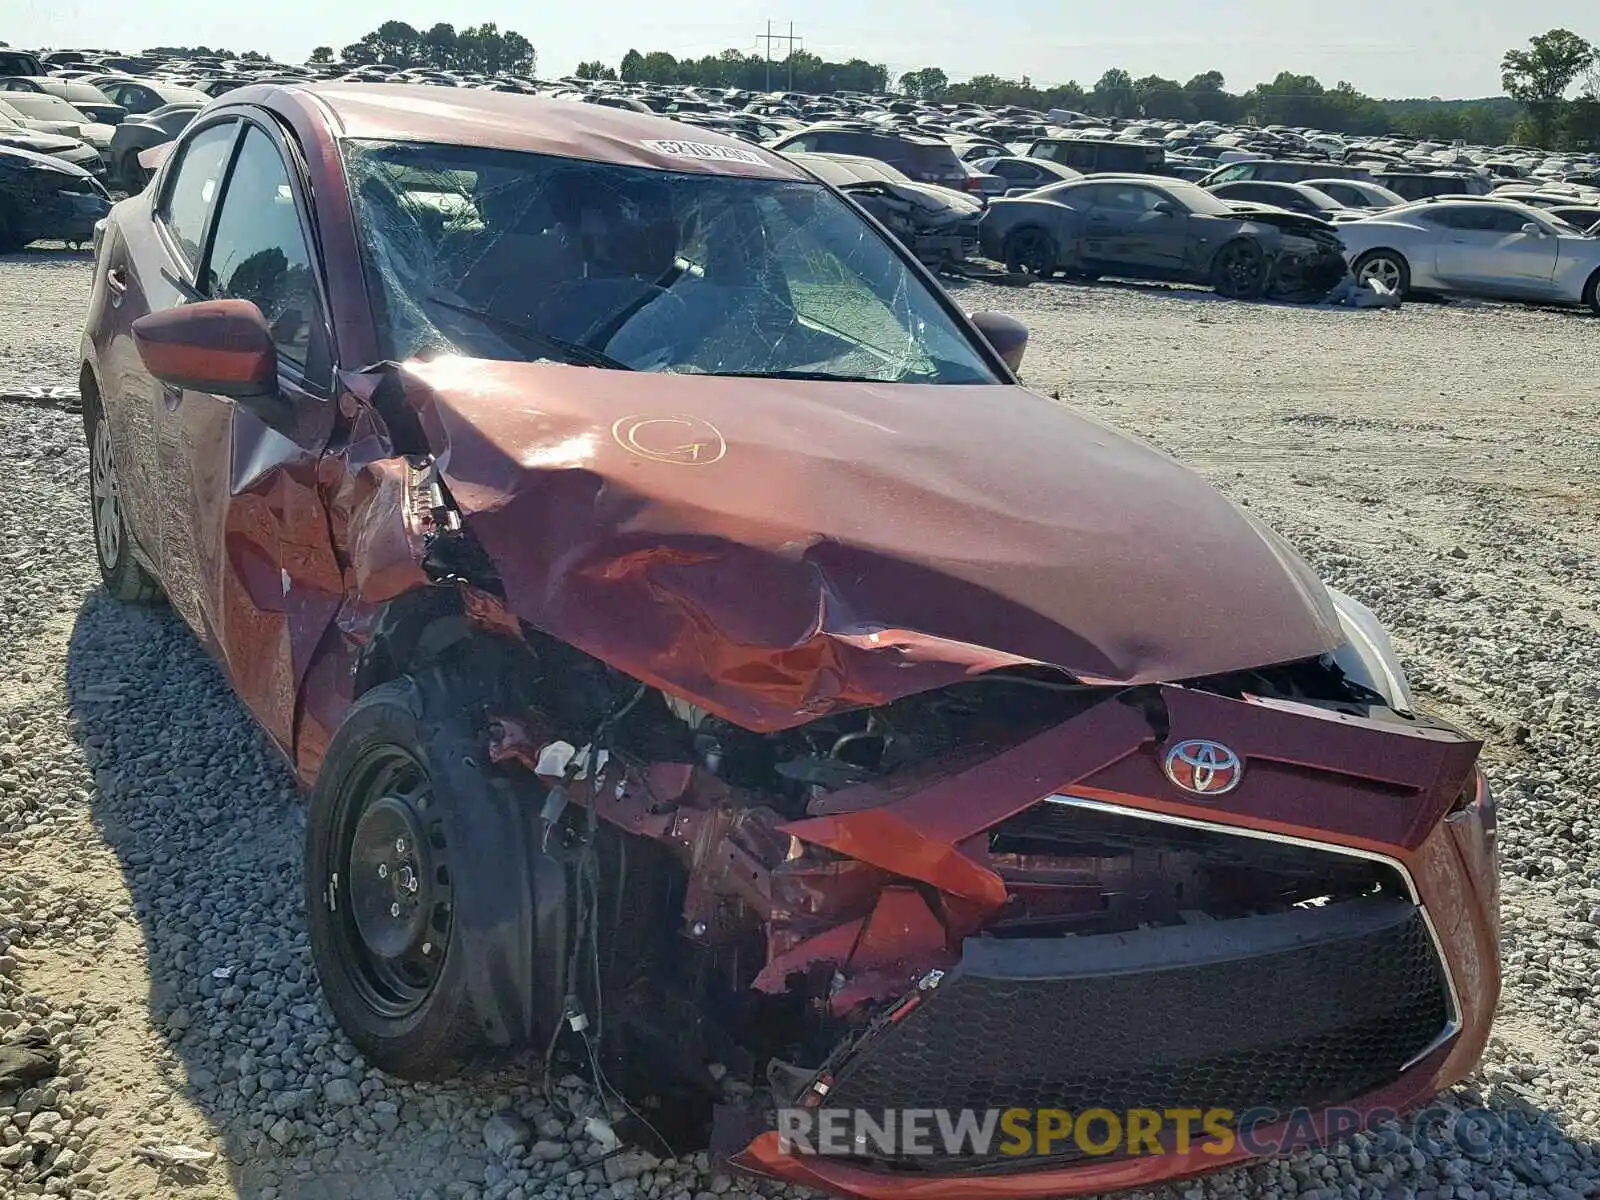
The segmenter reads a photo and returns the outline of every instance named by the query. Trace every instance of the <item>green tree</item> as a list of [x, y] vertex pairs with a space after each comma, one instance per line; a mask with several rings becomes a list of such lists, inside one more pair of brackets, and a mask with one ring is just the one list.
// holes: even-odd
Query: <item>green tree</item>
[[641, 61], [638, 80], [657, 83], [673, 83], [678, 81], [678, 63], [674, 56], [664, 51], [653, 51], [646, 54]]
[[1567, 29], [1557, 28], [1529, 39], [1529, 49], [1513, 49], [1506, 52], [1501, 62], [1502, 84], [1507, 93], [1526, 107], [1534, 140], [1542, 147], [1554, 146], [1567, 90], [1596, 65], [1596, 48], [1592, 43]]
[[428, 65], [438, 69], [446, 69], [455, 65], [457, 49], [457, 34], [453, 24], [441, 22], [434, 25], [421, 35], [421, 48], [422, 54]]
[[391, 20], [384, 22], [361, 40], [371, 47], [377, 61], [402, 65], [414, 65], [420, 62], [421, 36], [415, 28], [403, 21]]
[[1227, 92], [1223, 72], [1212, 70], [1193, 76], [1185, 86], [1184, 91], [1196, 120], [1224, 123], [1236, 123], [1242, 117], [1242, 108], [1239, 97]]
[[616, 71], [599, 60], [579, 62], [573, 73], [580, 79], [593, 80], [616, 80], [617, 76]]
[[899, 91], [913, 97], [924, 100], [936, 100], [942, 97], [949, 87], [949, 80], [945, 71], [940, 68], [930, 66], [903, 73], [898, 82]]
[[323, 64], [333, 62], [333, 51], [331, 47], [325, 45], [313, 48], [308, 60], [310, 63]]
[[1123, 68], [1111, 68], [1105, 72], [1095, 86], [1089, 98], [1089, 102], [1097, 114], [1114, 117], [1127, 117], [1136, 115], [1137, 98], [1132, 76]]
[[1135, 81], [1134, 86], [1139, 111], [1145, 118], [1187, 120], [1193, 117], [1193, 108], [1185, 91], [1177, 81], [1151, 75]]
[[643, 58], [636, 49], [629, 49], [621, 60], [619, 75], [623, 82], [638, 82], [642, 80]]

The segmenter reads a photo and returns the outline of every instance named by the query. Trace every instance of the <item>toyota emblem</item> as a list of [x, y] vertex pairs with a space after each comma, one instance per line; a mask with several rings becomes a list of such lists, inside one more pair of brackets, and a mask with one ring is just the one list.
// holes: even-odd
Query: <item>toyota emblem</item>
[[1164, 761], [1164, 769], [1167, 776], [1176, 786], [1190, 793], [1209, 797], [1227, 793], [1237, 786], [1243, 776], [1243, 765], [1236, 753], [1222, 743], [1201, 739], [1192, 739], [1177, 743], [1168, 752]]

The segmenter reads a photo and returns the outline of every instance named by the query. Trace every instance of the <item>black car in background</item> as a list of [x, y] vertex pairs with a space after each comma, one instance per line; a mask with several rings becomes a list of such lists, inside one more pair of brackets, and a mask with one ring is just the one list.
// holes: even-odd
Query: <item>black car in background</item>
[[1148, 175], [1102, 175], [991, 201], [979, 229], [983, 252], [1015, 271], [1046, 278], [1059, 272], [1086, 279], [1107, 275], [1206, 284], [1230, 299], [1254, 299], [1266, 295], [1289, 300], [1324, 296], [1345, 274], [1342, 243], [1328, 222], [1272, 207], [1229, 202], [1190, 182]]
[[0, 254], [14, 253], [35, 240], [60, 239], [74, 244], [91, 242], [95, 223], [109, 213], [112, 204], [103, 186], [90, 172], [54, 157], [25, 150], [0, 148]]
[[1110, 173], [1123, 174], [1165, 174], [1165, 151], [1163, 147], [1146, 143], [1087, 138], [1045, 138], [1034, 140], [1028, 151], [1028, 156], [1047, 160], [1070, 168], [1082, 174]]

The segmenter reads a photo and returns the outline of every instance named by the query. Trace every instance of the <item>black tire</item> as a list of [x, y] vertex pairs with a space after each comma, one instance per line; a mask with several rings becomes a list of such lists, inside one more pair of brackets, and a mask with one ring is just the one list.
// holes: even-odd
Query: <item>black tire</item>
[[1583, 295], [1583, 301], [1596, 316], [1600, 316], [1600, 270], [1597, 270], [1587, 281]]
[[115, 598], [124, 602], [150, 604], [163, 596], [159, 584], [134, 557], [131, 538], [121, 508], [117, 472], [109, 427], [95, 399], [85, 395], [90, 462], [89, 499], [97, 562], [104, 585]]
[[26, 244], [22, 237], [20, 227], [20, 218], [12, 201], [0, 198], [0, 254], [10, 254], [20, 252]]
[[538, 800], [517, 794], [490, 766], [483, 735], [473, 732], [471, 711], [482, 708], [480, 690], [443, 670], [431, 670], [419, 680], [408, 676], [374, 687], [357, 701], [330, 743], [311, 794], [305, 858], [306, 904], [313, 960], [329, 1005], [345, 1032], [376, 1066], [407, 1079], [442, 1079], [493, 1062], [534, 1041], [549, 1018], [534, 1017], [534, 886]]
[[1264, 252], [1258, 242], [1249, 237], [1240, 237], [1221, 246], [1212, 260], [1211, 281], [1216, 293], [1229, 299], [1244, 300], [1258, 299], [1264, 292], [1269, 279], [1269, 272]]
[[1037, 226], [1025, 226], [1014, 230], [1006, 237], [1002, 251], [1005, 265], [1011, 271], [1047, 280], [1056, 273], [1059, 254], [1054, 240], [1046, 230]]
[[1358, 283], [1364, 284], [1368, 278], [1376, 278], [1403, 297], [1409, 292], [1411, 281], [1410, 265], [1403, 255], [1396, 251], [1382, 248], [1368, 251], [1360, 255], [1352, 265], [1352, 273]]

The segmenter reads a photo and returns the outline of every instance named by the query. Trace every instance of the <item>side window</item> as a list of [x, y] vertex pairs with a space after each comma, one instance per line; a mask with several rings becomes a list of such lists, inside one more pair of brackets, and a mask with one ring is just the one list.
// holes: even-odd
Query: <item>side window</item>
[[1249, 178], [1250, 167], [1246, 164], [1236, 164], [1223, 169], [1216, 177], [1215, 182], [1230, 182]]
[[300, 365], [315, 379], [327, 366], [315, 278], [286, 167], [273, 141], [256, 126], [249, 126], [224, 194], [207, 262], [203, 292], [212, 297], [250, 300], [263, 312], [281, 357]]
[[166, 226], [192, 266], [198, 263], [206, 220], [216, 196], [236, 132], [236, 124], [231, 121], [204, 129], [187, 142], [172, 170], [172, 177], [156, 215]]
[[1485, 227], [1484, 218], [1485, 214], [1480, 210], [1466, 205], [1443, 206], [1429, 210], [1423, 215], [1433, 223], [1458, 231], [1482, 231]]
[[1506, 234], [1520, 233], [1524, 224], [1533, 223], [1533, 218], [1511, 210], [1499, 209], [1489, 209], [1487, 228], [1497, 233]]
[[1097, 206], [1124, 212], [1141, 213], [1152, 210], [1163, 198], [1159, 193], [1141, 187], [1121, 185], [1102, 187], [1097, 198]]
[[802, 135], [786, 143], [782, 149], [790, 151], [811, 152], [818, 150], [818, 138], [814, 135]]

